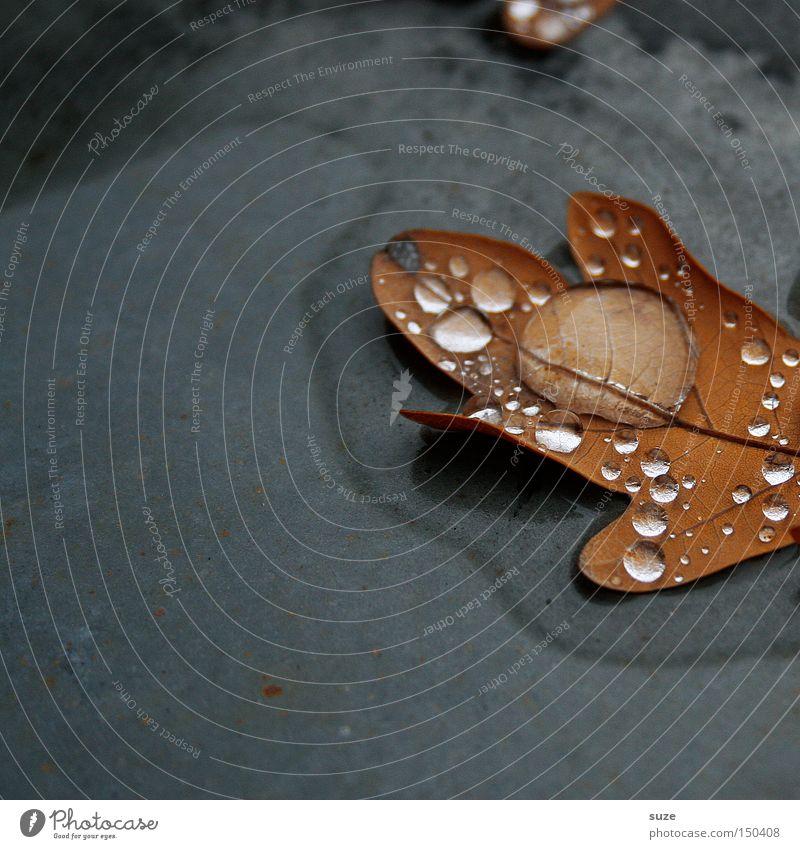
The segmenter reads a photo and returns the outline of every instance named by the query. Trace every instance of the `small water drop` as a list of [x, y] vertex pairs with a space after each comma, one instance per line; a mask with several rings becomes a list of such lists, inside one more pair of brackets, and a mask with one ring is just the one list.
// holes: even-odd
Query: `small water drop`
[[402, 320], [406, 318], [407, 316], [406, 312], [399, 310], [395, 311], [395, 316], [398, 320]]
[[627, 244], [623, 250], [620, 257], [624, 265], [630, 268], [637, 268], [641, 265], [642, 253], [641, 248], [635, 244]]
[[663, 552], [656, 544], [645, 540], [638, 540], [626, 551], [623, 557], [623, 565], [630, 576], [636, 580], [645, 583], [651, 583], [659, 579], [663, 574], [666, 568], [666, 563]]
[[611, 238], [616, 232], [616, 217], [609, 209], [601, 208], [595, 214], [591, 222], [591, 228], [595, 235], [602, 238]]
[[764, 543], [769, 543], [774, 539], [775, 535], [775, 530], [770, 526], [765, 526], [760, 529], [758, 534], [759, 540]]
[[643, 503], [634, 514], [632, 520], [633, 527], [641, 536], [648, 537], [654, 537], [662, 535], [667, 528], [668, 520], [666, 512], [661, 506], [651, 501]]
[[508, 13], [511, 18], [518, 23], [524, 24], [530, 21], [540, 10], [540, 6], [538, 0], [513, 0], [508, 7]]
[[417, 274], [414, 291], [415, 298], [425, 313], [437, 315], [443, 312], [449, 305], [452, 300], [452, 296], [449, 288], [445, 282], [439, 278], [431, 275]]
[[723, 323], [724, 327], [729, 328], [735, 328], [738, 323], [738, 316], [735, 312], [731, 311], [726, 311], [723, 316]]
[[503, 429], [507, 432], [514, 435], [520, 435], [524, 433], [525, 429], [524, 427], [517, 425], [508, 425]]
[[450, 258], [448, 265], [450, 273], [455, 277], [460, 278], [464, 278], [469, 272], [469, 264], [465, 257], [461, 255], [455, 255]]
[[778, 493], [774, 493], [765, 499], [762, 505], [762, 512], [767, 519], [777, 522], [782, 521], [789, 515], [789, 503]]
[[634, 215], [629, 218], [629, 233], [636, 236], [641, 235], [642, 231], [642, 220], [640, 216]]
[[546, 283], [535, 283], [527, 286], [526, 289], [531, 302], [537, 306], [542, 306], [551, 298], [551, 291], [549, 287]]
[[742, 345], [741, 350], [741, 357], [742, 361], [749, 365], [759, 366], [767, 363], [771, 357], [771, 350], [765, 341], [759, 338], [756, 338], [745, 341]]
[[521, 405], [519, 401], [515, 399], [511, 399], [505, 404], [505, 408], [510, 411], [515, 411], [519, 409]]
[[709, 548], [704, 546], [705, 547], [701, 547], [701, 552], [703, 555], [707, 555], [710, 553], [710, 549]]
[[688, 474], [683, 476], [682, 483], [683, 487], [690, 490], [694, 488], [696, 484], [696, 480], [694, 476]]
[[493, 424], [500, 424], [503, 420], [502, 412], [500, 408], [494, 405], [490, 405], [469, 414], [469, 418], [475, 419]]
[[781, 372], [776, 372], [770, 375], [770, 383], [772, 387], [778, 389], [784, 386], [785, 382], [785, 377]]
[[413, 334], [418, 334], [421, 332], [421, 328], [419, 324], [415, 321], [410, 321], [407, 326], [408, 331]]
[[583, 438], [583, 428], [578, 416], [567, 410], [552, 410], [542, 415], [537, 422], [535, 428], [535, 440], [537, 444], [546, 449], [558, 453], [572, 453], [579, 447]]
[[748, 426], [748, 431], [752, 436], [759, 437], [764, 437], [769, 433], [770, 425], [764, 418], [757, 416]]
[[530, 406], [525, 407], [522, 411], [524, 416], [530, 417], [534, 417], [538, 415], [540, 411], [539, 406], [534, 404]]
[[771, 410], [775, 410], [780, 404], [780, 399], [775, 393], [769, 392], [764, 394], [762, 398], [762, 406], [766, 409]]
[[676, 499], [679, 490], [679, 486], [676, 480], [667, 474], [662, 474], [653, 479], [650, 486], [650, 494], [653, 500], [660, 503], [669, 503]]
[[604, 260], [600, 257], [596, 255], [591, 255], [585, 262], [585, 267], [588, 274], [593, 277], [598, 277], [603, 275], [606, 270], [606, 266]]
[[795, 368], [800, 362], [800, 354], [794, 349], [789, 349], [784, 352], [782, 359], [784, 364], [788, 367]]
[[453, 372], [456, 370], [457, 366], [456, 362], [446, 359], [441, 359], [438, 364], [440, 368], [447, 372]]
[[671, 462], [667, 454], [661, 448], [651, 448], [646, 453], [640, 464], [641, 468], [645, 475], [652, 478], [665, 474], [669, 471]]
[[621, 471], [620, 467], [616, 464], [612, 462], [606, 462], [601, 469], [602, 474], [605, 479], [611, 481], [619, 478]]
[[767, 483], [774, 485], [779, 485], [791, 479], [795, 473], [792, 457], [780, 452], [770, 452], [764, 459], [762, 466], [762, 474]]
[[722, 532], [725, 536], [729, 536], [733, 534], [735, 528], [730, 523], [726, 523], [721, 528]]
[[631, 476], [626, 480], [625, 485], [626, 488], [629, 492], [634, 493], [639, 491], [641, 487], [641, 480], [635, 476]]
[[670, 279], [672, 273], [670, 268], [665, 265], [660, 265], [658, 269], [658, 276], [661, 281], [666, 281]]
[[689, 556], [685, 554], [683, 554], [680, 558], [680, 563], [685, 566], [687, 566], [691, 563]]
[[639, 443], [638, 437], [636, 431], [628, 428], [623, 428], [614, 432], [613, 439], [614, 448], [619, 453], [624, 455], [632, 453], [637, 450]]
[[477, 312], [468, 306], [447, 311], [430, 326], [430, 335], [441, 348], [454, 353], [472, 353], [480, 350], [488, 344], [492, 337], [492, 331], [486, 320]]
[[738, 485], [732, 492], [732, 498], [735, 503], [740, 504], [748, 502], [752, 496], [752, 492], [749, 487], [742, 485]]
[[488, 313], [500, 313], [510, 308], [514, 303], [516, 291], [514, 281], [505, 271], [497, 266], [489, 270], [480, 272], [473, 277], [472, 284], [472, 299], [476, 306]]

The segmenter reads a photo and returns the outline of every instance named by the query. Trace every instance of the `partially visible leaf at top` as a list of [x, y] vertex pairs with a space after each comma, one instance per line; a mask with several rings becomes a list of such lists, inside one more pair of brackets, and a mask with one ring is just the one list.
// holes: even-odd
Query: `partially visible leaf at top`
[[714, 279], [653, 210], [629, 200], [580, 193], [571, 199], [567, 235], [586, 282], [570, 288], [549, 262], [514, 245], [479, 236], [420, 229], [400, 235], [372, 260], [374, 295], [389, 318], [432, 363], [460, 384], [470, 396], [459, 415], [405, 410], [402, 414], [433, 427], [482, 431], [557, 460], [595, 483], [631, 498], [627, 511], [586, 543], [579, 559], [580, 569], [594, 582], [618, 590], [639, 592], [679, 585], [791, 543], [800, 499], [796, 467], [800, 444], [798, 342], [764, 311]]
[[552, 0], [507, 0], [503, 4], [502, 16], [504, 25], [510, 36], [523, 46], [540, 50], [549, 50], [568, 42], [612, 9], [617, 0]]

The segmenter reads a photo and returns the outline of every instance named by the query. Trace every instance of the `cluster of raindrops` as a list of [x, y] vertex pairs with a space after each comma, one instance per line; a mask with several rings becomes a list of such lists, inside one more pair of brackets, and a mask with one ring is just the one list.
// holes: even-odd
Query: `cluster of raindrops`
[[[528, 435], [541, 449], [558, 454], [573, 454], [582, 443], [585, 435], [582, 419], [570, 410], [561, 409], [517, 386], [492, 375], [505, 373], [488, 347], [494, 336], [490, 316], [501, 314], [512, 317], [515, 311], [528, 312], [547, 303], [552, 293], [546, 281], [519, 284], [498, 264], [474, 272], [469, 260], [460, 253], [450, 257], [443, 272], [430, 260], [414, 276], [413, 296], [422, 314], [432, 317], [424, 331], [445, 353], [438, 364], [445, 372], [457, 372], [474, 392], [463, 413], [472, 418], [495, 426], [514, 436]], [[641, 447], [636, 429], [620, 425], [605, 440], [615, 452], [603, 462], [600, 472], [605, 481], [622, 483], [629, 494], [648, 493], [632, 513], [632, 526], [640, 538], [623, 555], [623, 566], [632, 579], [648, 584], [663, 577], [668, 563], [656, 540], [667, 532], [669, 520], [666, 508], [675, 502], [687, 512], [691, 502], [678, 500], [682, 490], [694, 490], [699, 481], [692, 475], [674, 476], [670, 458], [660, 446], [647, 449], [638, 459], [638, 469], [630, 463]], [[622, 236], [619, 258], [625, 267], [634, 271], [642, 264], [643, 252], [636, 239], [642, 236], [642, 222], [634, 216], [618, 216], [602, 207], [589, 219], [593, 235], [608, 240]], [[775, 538], [775, 525], [786, 520], [791, 511], [787, 499], [775, 492], [762, 500], [762, 511], [766, 521], [756, 535], [766, 544]], [[793, 457], [772, 451], [763, 458], [762, 475], [768, 486], [781, 485], [795, 476]], [[747, 366], [760, 367], [773, 362], [773, 351], [757, 334], [741, 344], [741, 359]], [[781, 403], [777, 393], [786, 385], [785, 373], [773, 368], [761, 404], [770, 413]], [[659, 279], [689, 289], [686, 266], [674, 270], [664, 266], [658, 268]], [[755, 415], [746, 427], [749, 435], [760, 440], [768, 436], [772, 427], [766, 415]], [[755, 496], [750, 486], [738, 483], [729, 490], [733, 507], [745, 505]], [[585, 266], [593, 278], [605, 274], [605, 262], [599, 257], [589, 257]], [[793, 369], [800, 365], [800, 353], [788, 348], [780, 357], [784, 367]], [[394, 314], [413, 334], [422, 332], [420, 324], [400, 309]], [[738, 315], [729, 310], [722, 315], [723, 328], [738, 328]], [[735, 526], [728, 521], [720, 526], [722, 540], [733, 535]], [[691, 564], [690, 553], [684, 552], [678, 560], [683, 567]], [[788, 444], [781, 432], [771, 435], [781, 445]], [[705, 544], [697, 550], [706, 557], [711, 551]], [[690, 539], [695, 533], [688, 527], [681, 535]], [[674, 581], [679, 584], [684, 578], [676, 571]]]

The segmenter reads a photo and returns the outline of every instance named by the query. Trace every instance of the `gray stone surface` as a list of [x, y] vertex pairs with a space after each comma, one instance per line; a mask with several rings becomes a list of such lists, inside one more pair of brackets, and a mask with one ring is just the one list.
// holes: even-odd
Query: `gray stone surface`
[[[798, 3], [627, 3], [563, 51], [539, 58], [512, 47], [498, 31], [492, 2], [363, 2], [325, 12], [310, 2], [255, 3], [198, 30], [190, 25], [216, 5], [168, 4], [82, 4], [38, 3], [7, 30], [0, 239], [5, 269], [21, 222], [29, 225], [7, 304], [2, 342], [2, 662], [3, 797], [194, 797], [771, 797], [798, 797], [798, 577], [794, 547], [676, 592], [629, 598], [595, 590], [575, 571], [579, 548], [624, 505], [553, 464], [530, 457], [513, 466], [509, 449], [479, 438], [438, 437], [401, 418], [389, 426], [393, 382], [404, 368], [412, 372], [412, 407], [455, 410], [459, 394], [393, 333], [374, 304], [365, 276], [373, 250], [410, 225], [470, 230], [451, 215], [462, 209], [508, 226], [573, 275], [563, 248], [566, 198], [587, 183], [556, 154], [569, 143], [602, 184], [647, 202], [658, 193], [687, 244], [733, 288], [753, 282], [758, 300], [798, 331], [800, 315], [791, 287], [798, 270]], [[519, 159], [524, 173], [458, 155], [403, 156], [399, 144], [461, 145]], [[159, 91], [112, 143], [94, 156], [86, 147], [155, 84]], [[501, 687], [478, 693], [564, 622], [570, 627]], [[711, 102], [746, 151], [750, 169], [686, 84], [687, 80]], [[215, 309], [197, 383], [191, 381], [205, 310]], [[455, 613], [511, 570], [511, 579], [464, 618]], [[144, 508], [158, 527], [174, 576], [157, 560]], [[373, 57], [388, 64], [320, 75], [316, 69]], [[192, 433], [192, 386], [199, 387], [199, 430]], [[53, 432], [48, 434], [48, 379], [54, 380]], [[288, 79], [285, 87], [254, 102], [248, 96]], [[79, 388], [85, 390], [85, 419], [77, 425]], [[51, 497], [60, 485], [63, 530]], [[142, 242], [161, 209], [163, 218], [146, 247]], [[23, 5], [2, 11], [4, 29]], [[424, 634], [449, 616], [453, 625]]]

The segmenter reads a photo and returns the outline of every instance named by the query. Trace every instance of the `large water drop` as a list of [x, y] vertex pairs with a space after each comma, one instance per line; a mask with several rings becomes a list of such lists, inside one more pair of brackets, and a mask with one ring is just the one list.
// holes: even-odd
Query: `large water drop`
[[534, 436], [537, 444], [545, 449], [559, 453], [572, 453], [579, 447], [583, 438], [583, 430], [579, 417], [573, 413], [565, 410], [552, 410], [542, 415], [536, 423]]

